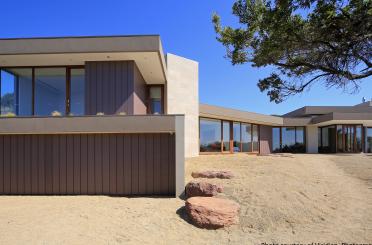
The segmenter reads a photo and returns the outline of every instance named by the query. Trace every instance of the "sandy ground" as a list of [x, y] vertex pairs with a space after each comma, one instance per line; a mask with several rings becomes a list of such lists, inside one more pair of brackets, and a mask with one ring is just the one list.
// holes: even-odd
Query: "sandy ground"
[[184, 200], [177, 198], [133, 198], [72, 196], [68, 197], [46, 197], [0, 196], [0, 244], [184, 244], [259, 244], [263, 242], [324, 242], [356, 242], [361, 243], [372, 242], [372, 156], [360, 155], [296, 155], [274, 156], [250, 156], [243, 154], [236, 155], [204, 156], [187, 160], [187, 180], [191, 180], [190, 173], [194, 170], [219, 169], [232, 170], [238, 176], [230, 180], [212, 180], [221, 183], [225, 186], [225, 193], [219, 197], [233, 199], [241, 205], [240, 224], [229, 228], [215, 231], [198, 229], [187, 222], [183, 208]]

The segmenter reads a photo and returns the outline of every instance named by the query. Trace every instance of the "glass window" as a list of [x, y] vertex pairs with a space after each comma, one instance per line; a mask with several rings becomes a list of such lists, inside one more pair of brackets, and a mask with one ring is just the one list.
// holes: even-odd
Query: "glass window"
[[241, 131], [242, 151], [245, 152], [251, 152], [252, 150], [252, 139], [251, 128], [251, 124], [247, 124], [243, 123], [241, 125]]
[[280, 140], [280, 128], [276, 127], [278, 128], [273, 127], [275, 128], [272, 128], [272, 151], [275, 152], [279, 152], [281, 151]]
[[337, 125], [337, 132], [336, 130], [337, 136], [337, 151], [339, 152], [343, 152], [343, 129], [342, 125]]
[[1, 114], [13, 113], [17, 115], [25, 116], [32, 115], [32, 69], [24, 68], [16, 68], [12, 69], [1, 70], [1, 89], [0, 87], [1, 95]]
[[241, 132], [240, 123], [238, 122], [234, 122], [233, 125], [233, 151], [235, 152], [239, 152], [241, 151], [240, 147], [241, 148], [240, 144], [241, 142]]
[[335, 140], [336, 134], [336, 127], [334, 126], [330, 126], [328, 127], [324, 127], [320, 130], [322, 130], [322, 143], [320, 148], [319, 151], [325, 153], [332, 153], [336, 152], [336, 138]]
[[372, 153], [372, 128], [366, 128], [366, 152], [368, 153]]
[[65, 115], [65, 111], [66, 103], [65, 104], [66, 96], [66, 68], [35, 68], [35, 115], [49, 116], [55, 111], [61, 113], [61, 115]]
[[355, 151], [358, 152], [362, 152], [362, 128], [359, 124], [357, 127], [356, 125], [356, 147]]
[[223, 151], [230, 151], [230, 122], [228, 121], [223, 121]]
[[159, 86], [151, 86], [150, 89], [150, 109], [152, 114], [161, 114], [163, 113], [162, 102], [162, 88]]
[[84, 115], [85, 113], [85, 70], [83, 69], [71, 69], [71, 73], [70, 71], [71, 76], [70, 80], [71, 84], [70, 101], [70, 113], [74, 115]]
[[258, 129], [259, 129], [258, 125], [252, 125], [252, 151], [254, 152], [258, 152], [259, 150], [259, 134]]
[[293, 146], [294, 146], [296, 142], [295, 135], [295, 127], [283, 127], [282, 130], [282, 151], [285, 152], [293, 152]]
[[220, 152], [221, 150], [221, 122], [220, 120], [208, 119], [200, 119], [200, 152]]

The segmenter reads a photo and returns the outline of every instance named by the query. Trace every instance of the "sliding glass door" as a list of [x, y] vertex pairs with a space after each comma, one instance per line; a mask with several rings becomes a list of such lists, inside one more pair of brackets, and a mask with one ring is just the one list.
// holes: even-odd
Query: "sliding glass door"
[[321, 136], [320, 134], [321, 140], [319, 146], [319, 152], [324, 153], [337, 153], [335, 152], [353, 153], [362, 152], [363, 148], [362, 129], [362, 125], [331, 125], [333, 126], [328, 126], [320, 128]]
[[366, 128], [365, 132], [366, 136], [365, 135], [366, 140], [365, 141], [366, 147], [365, 151], [367, 152], [365, 153], [372, 153], [372, 128]]

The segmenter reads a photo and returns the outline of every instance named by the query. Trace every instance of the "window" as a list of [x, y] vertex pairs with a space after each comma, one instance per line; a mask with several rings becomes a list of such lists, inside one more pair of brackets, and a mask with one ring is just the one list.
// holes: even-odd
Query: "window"
[[258, 133], [259, 128], [258, 125], [252, 125], [252, 151], [254, 152], [258, 152], [259, 150], [259, 131]]
[[220, 120], [208, 119], [200, 119], [200, 152], [220, 152], [221, 150], [221, 122]]
[[242, 123], [241, 126], [242, 140], [241, 138], [242, 144], [242, 151], [245, 152], [252, 152], [252, 132], [251, 134], [252, 129], [251, 124], [248, 124]]
[[336, 141], [335, 136], [336, 138], [336, 127], [334, 126], [329, 126], [321, 128], [321, 143], [319, 146], [319, 152], [322, 153], [332, 153], [336, 152]]
[[362, 148], [362, 127], [363, 126], [359, 125], [357, 127], [356, 125], [356, 130], [355, 134], [356, 132], [355, 138], [356, 136], [356, 147], [355, 151], [357, 152], [361, 152], [363, 151]]
[[35, 115], [46, 116], [50, 116], [55, 110], [63, 115], [65, 114], [66, 104], [66, 68], [35, 68]]
[[17, 115], [26, 116], [32, 115], [32, 69], [22, 68], [7, 69], [1, 70], [0, 80], [1, 102], [1, 114], [13, 113]]
[[337, 151], [339, 152], [343, 152], [343, 126], [341, 125], [337, 125], [337, 132], [336, 130], [337, 138]]
[[281, 151], [280, 134], [280, 128], [278, 127], [273, 127], [272, 130], [272, 141], [273, 139], [272, 146], [272, 150], [274, 153], [279, 152]]
[[85, 113], [85, 69], [71, 69], [70, 72], [70, 102], [69, 100], [70, 106], [70, 114], [75, 115], [84, 115]]
[[162, 87], [160, 86], [150, 86], [149, 93], [149, 109], [151, 114], [161, 114], [163, 113], [162, 98]]
[[230, 151], [230, 122], [228, 121], [223, 121], [223, 147], [222, 151]]
[[372, 128], [366, 128], [366, 152], [368, 153], [372, 153]]
[[306, 152], [305, 141], [305, 128], [303, 127], [274, 127], [272, 130], [272, 151], [275, 152], [301, 153], [302, 153]]
[[240, 123], [238, 122], [234, 122], [233, 125], [233, 151], [236, 152], [240, 152], [241, 150], [241, 145], [240, 147], [241, 141], [241, 132]]

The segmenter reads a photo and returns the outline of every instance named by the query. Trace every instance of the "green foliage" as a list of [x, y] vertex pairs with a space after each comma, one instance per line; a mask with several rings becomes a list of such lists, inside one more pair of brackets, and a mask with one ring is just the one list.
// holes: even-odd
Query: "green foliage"
[[334, 0], [295, 0], [291, 1], [285, 0], [276, 1], [264, 0], [237, 0], [233, 6], [233, 14], [238, 16], [240, 27], [236, 28], [221, 26], [220, 17], [215, 13], [212, 18], [218, 39], [226, 48], [228, 57], [234, 65], [251, 62], [254, 67], [272, 66], [277, 70], [270, 76], [259, 81], [258, 86], [262, 92], [266, 91], [271, 100], [280, 103], [289, 96], [300, 93], [317, 81], [325, 81], [325, 86], [341, 88], [345, 90], [358, 91], [360, 79], [372, 76], [372, 0], [352, 0], [348, 1]]
[[11, 112], [9, 112], [5, 114], [1, 114], [0, 116], [3, 117], [16, 117], [16, 114]]

